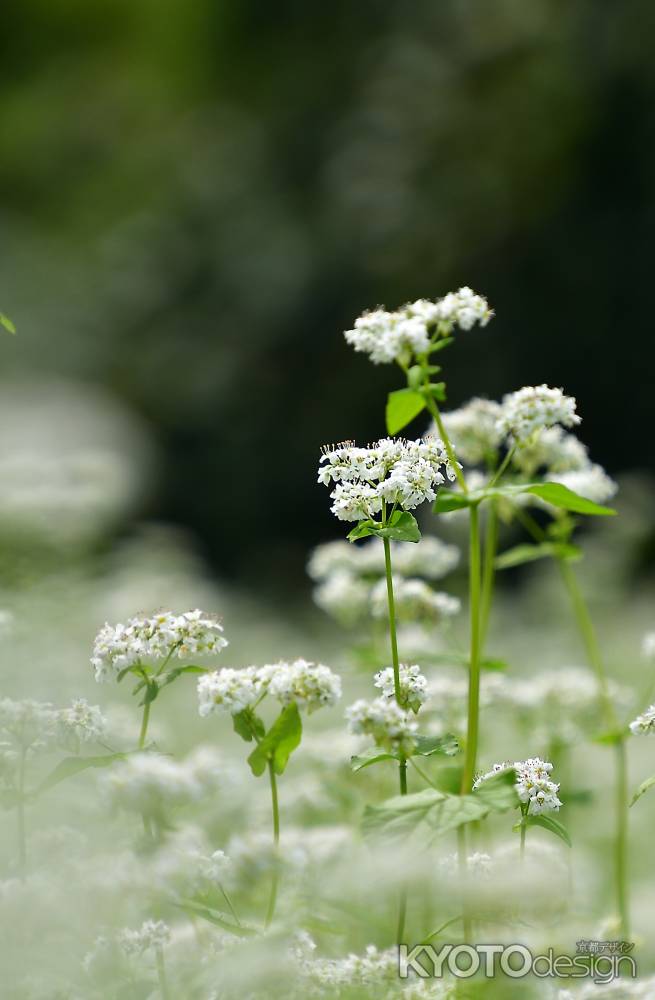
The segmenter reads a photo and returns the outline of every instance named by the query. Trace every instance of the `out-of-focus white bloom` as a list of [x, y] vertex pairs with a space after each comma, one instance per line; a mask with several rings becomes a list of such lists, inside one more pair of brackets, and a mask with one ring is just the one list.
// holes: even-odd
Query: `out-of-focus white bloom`
[[[427, 680], [421, 672], [420, 667], [416, 665], [399, 664], [399, 673], [400, 702], [403, 707], [417, 713], [427, 697]], [[375, 686], [381, 689], [384, 697], [391, 699], [395, 697], [394, 676], [393, 667], [388, 667], [377, 672], [374, 680]]]
[[615, 481], [611, 479], [599, 464], [590, 464], [580, 469], [548, 476], [549, 480], [560, 483], [577, 494], [595, 503], [603, 504], [610, 500], [617, 492], [618, 486]]
[[258, 668], [253, 665], [242, 669], [227, 668], [207, 673], [200, 677], [197, 684], [199, 704], [199, 714], [204, 717], [219, 709], [235, 715], [254, 705], [262, 693], [262, 683]]
[[[461, 673], [457, 675], [447, 674], [442, 671], [428, 682], [429, 709], [431, 717], [437, 719], [439, 733], [454, 732], [461, 733], [465, 729], [468, 688], [468, 681]], [[483, 708], [504, 703], [509, 682], [501, 672], [483, 671], [480, 682], [480, 704]]]
[[[344, 569], [336, 570], [326, 577], [322, 581], [314, 590], [313, 598], [318, 607], [345, 625], [353, 625], [367, 614], [369, 603], [370, 585], [349, 571]], [[357, 550], [348, 543], [344, 543], [355, 551]]]
[[97, 741], [102, 738], [106, 731], [107, 722], [99, 707], [90, 705], [85, 699], [75, 699], [69, 707], [60, 710], [57, 715], [57, 722], [60, 742], [66, 749], [77, 750], [81, 744]]
[[200, 747], [184, 761], [179, 762], [163, 755], [150, 752], [131, 754], [114, 766], [104, 778], [103, 785], [112, 806], [125, 810], [137, 812], [154, 817], [165, 815], [168, 809], [185, 805], [201, 800], [205, 795], [215, 790], [220, 780], [220, 761], [216, 751]]
[[[492, 874], [494, 866], [492, 858], [489, 854], [481, 852], [475, 852], [467, 857], [467, 868], [469, 872], [477, 878], [489, 879]], [[455, 853], [442, 858], [437, 862], [442, 873], [449, 876], [459, 876], [460, 869], [459, 856]]]
[[544, 384], [536, 387], [528, 386], [504, 396], [502, 404], [502, 414], [498, 422], [498, 431], [504, 435], [510, 435], [519, 446], [528, 440], [534, 432], [559, 424], [569, 427], [579, 424], [581, 419], [576, 412], [576, 402], [574, 397], [565, 396], [560, 388], [551, 388]]
[[13, 612], [8, 609], [0, 609], [0, 639], [6, 639], [14, 632], [15, 616]]
[[[370, 944], [362, 957], [351, 953], [344, 959], [315, 959], [302, 963], [301, 970], [304, 976], [313, 984], [327, 990], [333, 995], [337, 995], [344, 990], [348, 992], [364, 988], [376, 988], [376, 996], [381, 996], [379, 988], [388, 981], [390, 985], [395, 980], [395, 996], [399, 995], [400, 991], [397, 984], [398, 965], [397, 948], [381, 952]], [[309, 995], [313, 995], [311, 985]]]
[[415, 745], [414, 738], [418, 728], [417, 722], [402, 708], [394, 701], [384, 697], [380, 697], [371, 702], [360, 698], [347, 709], [345, 715], [351, 732], [358, 735], [366, 735], [371, 736], [376, 745], [395, 753], [410, 755]]
[[536, 436], [530, 439], [514, 452], [512, 459], [512, 465], [527, 477], [531, 477], [540, 469], [547, 470], [547, 475], [572, 472], [589, 466], [587, 447], [573, 434], [567, 433], [561, 426], [557, 426], [543, 428]]
[[451, 333], [456, 326], [469, 331], [475, 323], [485, 326], [493, 314], [485, 298], [475, 294], [469, 287], [462, 287], [456, 292], [450, 293], [441, 299], [434, 301], [422, 299], [407, 304], [394, 312], [379, 308], [361, 315], [355, 322], [354, 328], [345, 332], [345, 339], [356, 351], [366, 353], [374, 364], [397, 362], [408, 365], [413, 357], [426, 354], [435, 335]]
[[[395, 604], [398, 615], [404, 618], [420, 619], [425, 618], [438, 621], [452, 617], [460, 611], [461, 605], [459, 599], [443, 592], [434, 591], [428, 584], [418, 579], [406, 579], [394, 576], [393, 583]], [[371, 589], [371, 611], [374, 617], [381, 618], [389, 616], [386, 580], [382, 579]]]
[[630, 729], [633, 735], [637, 735], [652, 734], [655, 730], [655, 705], [651, 705], [644, 713], [638, 716], [635, 720], [630, 723]]
[[649, 659], [655, 659], [655, 631], [644, 634], [642, 642], [642, 651], [644, 656]]
[[361, 448], [349, 443], [323, 449], [317, 481], [327, 486], [335, 485], [330, 495], [333, 501], [331, 510], [339, 520], [352, 521], [370, 518], [381, 511], [383, 500], [406, 510], [414, 509], [425, 501], [434, 500], [436, 488], [445, 481], [444, 473], [452, 481], [456, 474], [450, 465], [443, 443], [436, 439], [409, 441], [387, 438], [368, 448]]
[[[363, 577], [379, 577], [385, 574], [384, 550], [378, 539], [371, 538], [356, 546], [344, 541], [337, 541], [318, 546], [311, 554], [308, 564], [308, 572], [311, 578], [317, 581], [327, 580], [339, 572], [344, 572]], [[457, 566], [460, 556], [459, 547], [446, 543], [434, 536], [424, 535], [418, 543], [410, 545], [395, 542], [391, 542], [391, 555], [394, 571], [400, 575], [417, 576], [432, 580], [443, 577]]]
[[268, 694], [284, 705], [295, 702], [300, 709], [306, 709], [310, 713], [321, 707], [334, 705], [341, 696], [341, 678], [323, 664], [316, 664], [300, 658], [291, 662], [281, 662], [259, 668], [259, 677]]
[[58, 712], [51, 704], [38, 702], [30, 699], [18, 701], [3, 697], [0, 701], [0, 734], [13, 749], [23, 750], [33, 753], [51, 746], [56, 738]]
[[491, 770], [479, 776], [472, 787], [476, 789], [487, 780], [512, 768], [516, 771], [516, 789], [520, 802], [527, 806], [527, 815], [535, 815], [551, 811], [558, 811], [562, 804], [557, 795], [560, 786], [549, 778], [554, 765], [539, 758], [531, 758], [526, 760], [512, 763], [506, 762], [494, 765]]
[[176, 656], [181, 659], [218, 652], [228, 644], [223, 635], [222, 625], [214, 618], [197, 609], [177, 615], [167, 610], [150, 616], [136, 616], [128, 620], [127, 624], [105, 625], [96, 636], [91, 663], [95, 670], [96, 680], [100, 682], [116, 678], [121, 671], [134, 665]]
[[133, 930], [126, 928], [119, 932], [116, 940], [127, 956], [133, 955], [137, 956], [149, 949], [161, 950], [171, 940], [171, 932], [169, 926], [163, 921], [146, 920], [139, 929]]
[[[495, 401], [476, 397], [458, 409], [442, 413], [442, 417], [445, 428], [459, 458], [464, 462], [471, 465], [478, 465], [493, 457], [503, 440], [503, 434], [498, 425], [502, 412], [501, 405]], [[432, 426], [431, 434], [437, 434], [436, 426]]]

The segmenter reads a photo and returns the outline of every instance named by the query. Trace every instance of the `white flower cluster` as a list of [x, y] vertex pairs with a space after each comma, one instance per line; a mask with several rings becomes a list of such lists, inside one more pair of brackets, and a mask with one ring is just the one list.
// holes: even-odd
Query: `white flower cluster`
[[366, 353], [374, 364], [398, 362], [404, 365], [409, 364], [414, 356], [426, 355], [436, 336], [449, 334], [457, 327], [468, 331], [477, 323], [481, 326], [486, 326], [493, 314], [486, 300], [466, 286], [435, 301], [420, 299], [408, 304], [393, 312], [380, 308], [365, 313], [356, 320], [354, 328], [345, 332], [345, 339], [356, 351]]
[[531, 477], [540, 469], [547, 469], [549, 475], [573, 472], [586, 468], [590, 463], [586, 446], [573, 434], [566, 432], [559, 424], [551, 427], [545, 427], [536, 435], [521, 445], [512, 456], [512, 466], [527, 477]]
[[341, 696], [341, 679], [326, 666], [299, 658], [295, 661], [238, 669], [227, 668], [202, 675], [198, 682], [199, 714], [204, 717], [219, 709], [235, 715], [252, 706], [268, 693], [284, 705], [295, 702], [300, 709], [306, 709], [309, 713], [321, 707], [333, 705]]
[[527, 386], [515, 392], [504, 396], [502, 404], [502, 414], [498, 422], [498, 430], [504, 435], [509, 435], [519, 446], [529, 440], [534, 432], [560, 424], [566, 427], [571, 427], [580, 423], [581, 419], [576, 412], [576, 402], [574, 397], [565, 396], [562, 390], [543, 384], [539, 386]]
[[[458, 409], [443, 413], [442, 417], [445, 428], [459, 458], [464, 462], [471, 465], [481, 464], [494, 456], [501, 444], [504, 436], [499, 424], [502, 414], [502, 406], [493, 400], [475, 397]], [[436, 433], [435, 426], [430, 433]]]
[[393, 700], [383, 697], [370, 701], [359, 699], [347, 709], [345, 715], [351, 732], [357, 735], [371, 736], [376, 745], [391, 752], [400, 753], [409, 756], [413, 752], [418, 724], [410, 715]]
[[128, 957], [132, 955], [139, 956], [149, 949], [161, 950], [171, 940], [171, 932], [169, 926], [163, 921], [148, 920], [144, 922], [138, 930], [134, 930], [127, 928], [123, 929], [117, 936], [117, 942]]
[[227, 640], [222, 636], [223, 628], [216, 619], [196, 609], [178, 615], [166, 610], [150, 616], [136, 616], [128, 620], [126, 624], [111, 625], [107, 623], [96, 636], [91, 663], [95, 670], [96, 680], [100, 682], [116, 678], [120, 671], [140, 663], [168, 658], [175, 655], [182, 660], [191, 656], [215, 653], [228, 645]]
[[560, 786], [549, 778], [554, 765], [539, 758], [530, 758], [526, 760], [512, 763], [506, 762], [494, 765], [492, 770], [479, 776], [474, 783], [474, 789], [479, 788], [484, 782], [498, 774], [512, 768], [516, 771], [516, 789], [520, 802], [527, 806], [527, 815], [538, 815], [544, 812], [558, 811], [562, 804], [558, 796]]
[[[427, 679], [422, 673], [418, 665], [399, 664], [399, 677], [400, 699], [402, 706], [417, 713], [427, 698]], [[374, 684], [381, 690], [384, 697], [390, 699], [395, 697], [394, 676], [393, 667], [387, 667], [375, 673]]]
[[[365, 617], [369, 609], [370, 595], [370, 584], [346, 570], [335, 570], [313, 589], [313, 598], [316, 605], [332, 617], [347, 626], [352, 626]], [[358, 551], [349, 543], [343, 543], [349, 546], [353, 551]]]
[[638, 716], [635, 720], [630, 723], [630, 729], [633, 735], [639, 735], [652, 734], [655, 730], [655, 705], [651, 705], [644, 713]]
[[603, 468], [597, 464], [590, 463], [581, 469], [553, 475], [549, 475], [549, 481], [560, 483], [577, 494], [595, 503], [603, 504], [610, 500], [616, 493], [618, 489], [617, 483], [609, 477]]
[[[477, 878], [487, 879], [490, 878], [494, 870], [494, 863], [492, 858], [489, 854], [481, 852], [475, 852], [467, 857], [467, 868], [469, 872]], [[459, 876], [460, 868], [460, 860], [456, 853], [441, 858], [438, 863], [439, 868], [444, 875], [449, 876]]]
[[154, 817], [162, 816], [168, 809], [199, 801], [218, 786], [222, 771], [222, 761], [213, 749], [200, 747], [184, 761], [177, 761], [157, 753], [145, 752], [130, 755], [112, 767], [111, 771], [104, 777], [104, 787], [110, 803], [113, 807]]
[[[307, 568], [309, 576], [316, 581], [328, 580], [336, 572], [347, 572], [355, 576], [378, 578], [385, 573], [384, 552], [377, 539], [371, 538], [356, 546], [344, 541], [335, 541], [318, 546], [311, 554]], [[418, 543], [410, 545], [396, 542], [391, 542], [391, 555], [394, 572], [406, 576], [416, 576], [431, 580], [439, 579], [451, 572], [459, 563], [460, 551], [457, 546], [444, 542], [435, 536], [424, 535]]]
[[[459, 599], [444, 592], [436, 592], [422, 580], [393, 576], [393, 583], [396, 612], [405, 619], [427, 619], [439, 621], [449, 618], [459, 613], [461, 606]], [[388, 616], [388, 606], [386, 580], [382, 579], [371, 589], [371, 612], [375, 618], [384, 618]]]
[[652, 631], [645, 634], [642, 641], [642, 654], [648, 659], [655, 659], [655, 631]]
[[28, 751], [32, 753], [48, 748], [56, 739], [58, 712], [50, 703], [43, 703], [28, 699], [18, 701], [3, 697], [0, 701], [0, 733], [8, 748]]
[[84, 699], [75, 699], [70, 706], [59, 711], [57, 717], [60, 743], [68, 749], [76, 751], [81, 744], [97, 741], [104, 736], [107, 726], [107, 721], [98, 706], [91, 705]]
[[433, 501], [436, 496], [436, 488], [445, 481], [443, 470], [450, 481], [457, 475], [449, 463], [443, 442], [435, 438], [415, 441], [385, 438], [368, 448], [357, 447], [350, 443], [324, 449], [320, 462], [318, 482], [328, 486], [335, 485], [330, 495], [333, 502], [331, 510], [339, 520], [354, 521], [375, 517], [381, 510], [384, 502], [407, 510], [414, 509], [425, 501]]

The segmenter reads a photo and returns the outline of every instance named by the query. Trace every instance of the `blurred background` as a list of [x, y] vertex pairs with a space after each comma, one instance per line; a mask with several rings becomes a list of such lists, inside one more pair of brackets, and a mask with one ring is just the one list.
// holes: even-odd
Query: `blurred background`
[[218, 576], [279, 596], [305, 593], [304, 568], [308, 547], [341, 533], [314, 478], [319, 444], [350, 437], [365, 441], [382, 434], [384, 395], [400, 384], [393, 368], [376, 368], [346, 347], [341, 334], [362, 310], [470, 285], [488, 297], [498, 316], [488, 329], [461, 335], [446, 359], [450, 405], [544, 381], [578, 396], [584, 442], [611, 474], [652, 467], [650, 370], [654, 358], [650, 269], [655, 181], [653, 6], [642, 0], [613, 4], [499, 0], [492, 4], [447, 0], [400, 5], [370, 1], [331, 4], [149, 0], [6, 0], [0, 37], [1, 215], [0, 306], [20, 328], [18, 338], [2, 340], [2, 430], [6, 448], [20, 450], [21, 482], [7, 502], [19, 512], [36, 485], [65, 491], [78, 477], [92, 492], [79, 506], [105, 516], [104, 545], [144, 522], [175, 524]]

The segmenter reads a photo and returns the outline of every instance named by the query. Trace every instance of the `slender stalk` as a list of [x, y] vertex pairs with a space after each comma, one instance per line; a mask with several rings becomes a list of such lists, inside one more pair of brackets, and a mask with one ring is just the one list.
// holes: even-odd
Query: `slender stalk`
[[466, 826], [460, 825], [457, 829], [458, 865], [460, 879], [463, 890], [462, 909], [463, 939], [465, 944], [472, 942], [472, 921], [469, 909], [469, 902], [467, 898], [468, 888], [468, 855]]
[[20, 752], [18, 771], [18, 799], [17, 810], [18, 832], [19, 864], [19, 871], [20, 877], [23, 881], [26, 875], [27, 859], [26, 825], [25, 818], [25, 773], [26, 751], [23, 745]]
[[469, 589], [470, 611], [470, 649], [468, 703], [467, 736], [465, 758], [461, 788], [462, 794], [468, 794], [472, 788], [476, 765], [479, 724], [480, 656], [480, 556], [479, 511], [477, 506], [470, 506], [469, 511], [470, 534], [469, 539]]
[[234, 906], [229, 895], [221, 883], [218, 883], [218, 887], [220, 891], [224, 898], [230, 912], [236, 923], [240, 928], [241, 922]]
[[521, 805], [522, 821], [520, 828], [520, 861], [523, 865], [525, 857], [525, 851], [527, 828], [525, 821], [527, 814], [526, 806]]
[[467, 488], [463, 472], [457, 461], [454, 449], [443, 423], [442, 417], [438, 407], [433, 397], [426, 391], [425, 396], [427, 409], [435, 421], [441, 438], [444, 444], [449, 461], [457, 478], [459, 484], [463, 492], [467, 493]]
[[391, 562], [390, 543], [389, 538], [383, 538], [385, 565], [385, 569], [387, 593], [389, 616], [389, 630], [394, 680], [394, 690], [396, 702], [401, 703], [399, 663], [395, 614], [395, 605]]
[[630, 933], [630, 907], [627, 875], [628, 819], [628, 781], [625, 737], [622, 733], [609, 690], [608, 681], [594, 626], [571, 563], [561, 558], [557, 562], [566, 587], [589, 662], [596, 675], [607, 725], [616, 734], [613, 746], [615, 757], [615, 824], [614, 857], [615, 896], [622, 938], [628, 941]]
[[267, 911], [265, 921], [265, 927], [268, 928], [272, 921], [275, 911], [277, 897], [279, 874], [278, 868], [279, 856], [280, 825], [279, 818], [279, 809], [276, 777], [273, 762], [269, 760], [268, 767], [271, 791], [273, 826], [274, 860], [275, 867], [274, 868]]
[[171, 994], [168, 986], [166, 974], [163, 949], [160, 947], [155, 948], [156, 958], [156, 963], [159, 987], [162, 1000], [171, 1000]]
[[484, 558], [482, 576], [482, 586], [480, 620], [480, 651], [482, 656], [488, 627], [492, 603], [495, 580], [495, 563], [498, 541], [498, 515], [496, 502], [492, 501], [488, 505], [485, 529]]
[[144, 749], [147, 732], [150, 713], [150, 702], [146, 702], [144, 707], [140, 732], [138, 746], [139, 750]]

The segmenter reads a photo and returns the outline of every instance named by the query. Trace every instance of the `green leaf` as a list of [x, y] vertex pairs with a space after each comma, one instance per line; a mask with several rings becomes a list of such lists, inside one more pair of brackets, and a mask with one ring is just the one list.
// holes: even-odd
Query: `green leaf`
[[416, 520], [411, 513], [397, 509], [383, 526], [380, 522], [373, 520], [360, 521], [349, 533], [347, 537], [350, 542], [373, 535], [398, 541], [418, 542], [421, 537], [419, 528]]
[[382, 834], [396, 841], [413, 841], [427, 847], [445, 834], [465, 824], [483, 819], [492, 812], [504, 811], [516, 805], [518, 800], [514, 787], [516, 774], [510, 769], [484, 783], [490, 787], [480, 796], [479, 791], [466, 795], [449, 794], [432, 788], [405, 796], [397, 796], [377, 805], [366, 806], [363, 818], [363, 830], [366, 835]]
[[433, 353], [440, 351], [446, 347], [454, 341], [455, 337], [445, 337], [445, 338], [438, 340], [435, 344], [431, 346], [428, 353], [432, 354]]
[[401, 430], [423, 411], [426, 404], [425, 399], [422, 395], [411, 388], [405, 388], [389, 393], [386, 408], [386, 424], [388, 433], [393, 436]]
[[144, 706], [153, 702], [158, 697], [160, 689], [159, 682], [153, 678], [145, 682], [145, 693], [138, 706]]
[[188, 665], [186, 666], [177, 666], [167, 671], [158, 678], [159, 687], [162, 688], [172, 683], [179, 677], [185, 674], [201, 674], [207, 672], [207, 668], [195, 665]]
[[572, 847], [572, 842], [569, 834], [565, 826], [558, 820], [548, 815], [542, 814], [541, 815], [527, 816], [518, 824], [519, 829], [522, 824], [528, 827], [540, 827], [550, 832], [560, 839], [570, 847]]
[[506, 671], [508, 667], [508, 662], [500, 658], [495, 658], [484, 658], [480, 664], [481, 669], [500, 672]]
[[554, 542], [543, 542], [539, 544], [522, 544], [506, 551], [496, 558], [494, 562], [495, 567], [500, 570], [510, 568], [534, 561], [549, 557], [560, 558], [573, 561], [582, 558], [582, 551], [576, 545]]
[[439, 754], [450, 756], [456, 755], [460, 749], [457, 738], [450, 734], [440, 737], [422, 736], [420, 735], [415, 737], [415, 748], [412, 756], [422, 756], [427, 757]]
[[612, 746], [619, 743], [630, 735], [630, 730], [627, 728], [612, 729], [599, 734], [593, 738], [593, 742], [602, 745]]
[[259, 740], [264, 736], [265, 730], [264, 724], [260, 718], [255, 714], [251, 708], [247, 708], [232, 716], [234, 731], [247, 742], [251, 742], [255, 737]]
[[56, 766], [41, 782], [33, 792], [33, 796], [37, 796], [50, 789], [63, 781], [84, 771], [91, 768], [103, 768], [109, 766], [116, 761], [126, 759], [127, 753], [118, 752], [102, 755], [83, 757], [71, 757], [63, 759]]
[[385, 537], [392, 540], [401, 541], [416, 542], [420, 541], [421, 536], [417, 521], [413, 515], [406, 511], [396, 510], [391, 516], [384, 527], [381, 527], [378, 533], [381, 537]]
[[572, 491], [562, 484], [548, 482], [531, 486], [526, 491], [559, 508], [582, 514], [600, 516], [608, 516], [615, 515], [616, 511], [610, 508], [596, 504]]
[[435, 514], [446, 513], [467, 508], [471, 505], [468, 495], [441, 488], [438, 493], [432, 509]]
[[15, 326], [9, 317], [2, 313], [0, 313], [0, 325], [8, 332], [13, 335], [17, 333]]
[[188, 914], [194, 916], [199, 916], [207, 921], [228, 931], [236, 936], [245, 937], [251, 937], [258, 933], [256, 929], [236, 922], [221, 911], [199, 903], [194, 900], [185, 900], [172, 904]]
[[446, 382], [440, 382], [438, 383], [430, 383], [424, 388], [424, 392], [429, 394], [439, 402], [443, 402], [446, 401]]
[[637, 789], [629, 805], [632, 806], [651, 788], [655, 785], [655, 775], [642, 782]]
[[351, 769], [355, 773], [367, 767], [379, 762], [387, 760], [392, 760], [398, 762], [401, 756], [382, 750], [377, 747], [372, 747], [365, 750], [360, 754], [351, 757]]
[[271, 761], [276, 774], [282, 774], [286, 767], [289, 758], [294, 749], [299, 745], [302, 734], [302, 725], [297, 703], [293, 702], [283, 708], [277, 719], [248, 758], [248, 762], [254, 775], [261, 776]]

